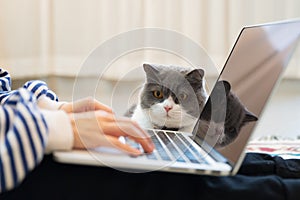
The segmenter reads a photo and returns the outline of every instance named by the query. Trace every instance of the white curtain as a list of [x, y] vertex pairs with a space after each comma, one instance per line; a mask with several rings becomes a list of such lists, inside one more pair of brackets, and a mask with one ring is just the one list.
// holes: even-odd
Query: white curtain
[[[222, 66], [241, 28], [246, 25], [300, 17], [300, 0], [221, 0], [132, 0], [128, 1], [122, 0], [31, 0], [24, 1], [10, 0], [0, 0], [0, 66], [9, 69], [14, 77], [50, 75], [76, 76], [85, 59], [95, 48], [111, 38], [121, 33], [139, 28], [152, 27], [175, 31], [191, 39], [204, 48], [218, 67]], [[118, 78], [125, 69], [138, 65], [143, 61], [168, 63], [169, 62], [182, 62], [169, 55], [161, 55], [157, 52], [143, 52], [142, 55], [137, 52], [128, 57], [125, 63], [124, 58], [113, 61], [114, 65], [106, 76], [113, 79]], [[300, 77], [300, 50], [297, 50], [286, 75], [292, 77]], [[92, 76], [93, 72], [81, 75]]]

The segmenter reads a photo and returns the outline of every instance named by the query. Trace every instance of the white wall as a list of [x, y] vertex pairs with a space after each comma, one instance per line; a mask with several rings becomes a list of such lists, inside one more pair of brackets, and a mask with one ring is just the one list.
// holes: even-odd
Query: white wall
[[[300, 1], [296, 0], [215, 0], [167, 0], [163, 1], [157, 0], [132, 0], [128, 1], [116, 0], [31, 0], [24, 1], [9, 0], [0, 0], [0, 66], [9, 69], [14, 77], [35, 76], [51, 74], [72, 76], [76, 75], [85, 59], [93, 49], [105, 41], [118, 34], [138, 28], [151, 27], [173, 30], [183, 34], [204, 47], [218, 66], [222, 66], [227, 55], [238, 33], [243, 25], [300, 17]], [[111, 78], [119, 78], [120, 64], [123, 70], [140, 64], [143, 60], [166, 63], [173, 62], [184, 63], [173, 56], [167, 55], [160, 55], [155, 52], [132, 55], [126, 62], [116, 61], [111, 71], [107, 76]], [[300, 76], [300, 50], [292, 62], [288, 72], [290, 76]]]

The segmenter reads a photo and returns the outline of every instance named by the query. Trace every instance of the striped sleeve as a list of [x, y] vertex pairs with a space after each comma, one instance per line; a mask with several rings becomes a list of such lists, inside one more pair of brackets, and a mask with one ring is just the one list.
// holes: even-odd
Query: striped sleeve
[[9, 73], [5, 70], [0, 68], [0, 104], [2, 104], [7, 98], [7, 97], [11, 95], [11, 78]]
[[[45, 82], [40, 80], [33, 80], [26, 82], [22, 87], [29, 91], [35, 96], [38, 101], [38, 106], [42, 109], [54, 110], [58, 110], [61, 105], [65, 103], [66, 102], [59, 102], [58, 99], [57, 95], [51, 90], [50, 90]], [[0, 68], [0, 104], [4, 104], [8, 98], [16, 92], [15, 90], [11, 90], [11, 80], [10, 76], [8, 72]]]
[[[11, 90], [11, 79], [8, 72], [0, 68], [0, 156], [0, 193], [6, 191], [15, 187], [25, 178], [27, 174], [39, 164], [45, 152], [50, 153], [55, 150], [68, 150], [72, 148], [73, 144], [73, 131], [68, 116], [65, 112], [57, 110], [63, 102], [57, 102], [58, 98], [54, 92], [49, 90], [45, 82], [41, 81], [29, 81], [21, 88], [17, 90]], [[59, 121], [59, 126], [56, 125]]]
[[6, 92], [4, 91], [10, 91], [11, 89], [11, 79], [9, 73], [5, 70], [0, 68], [0, 92], [2, 91]]
[[37, 99], [44, 95], [54, 101], [58, 101], [58, 98], [56, 94], [51, 90], [50, 90], [45, 82], [40, 80], [33, 80], [26, 82], [23, 87], [33, 93]]
[[25, 177], [41, 160], [44, 154], [47, 139], [48, 129], [45, 119], [37, 106], [35, 96], [26, 89], [21, 88], [8, 97], [4, 104], [0, 108], [0, 193], [6, 190], [16, 187]]

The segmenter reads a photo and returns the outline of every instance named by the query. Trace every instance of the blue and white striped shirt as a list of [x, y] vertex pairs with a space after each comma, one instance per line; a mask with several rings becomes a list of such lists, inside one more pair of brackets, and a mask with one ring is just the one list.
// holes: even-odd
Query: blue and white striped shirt
[[48, 139], [49, 128], [43, 114], [37, 104], [37, 100], [43, 95], [45, 95], [51, 99], [57, 101], [57, 97], [53, 91], [49, 90], [45, 82], [41, 81], [29, 81], [21, 88], [17, 90], [11, 90], [11, 79], [8, 72], [0, 68], [0, 148], [0, 193], [15, 187], [24, 179], [27, 174], [39, 164], [43, 157]]

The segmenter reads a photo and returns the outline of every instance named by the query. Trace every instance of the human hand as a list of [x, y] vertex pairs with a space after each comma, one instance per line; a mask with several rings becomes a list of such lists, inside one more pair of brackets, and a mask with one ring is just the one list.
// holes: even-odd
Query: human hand
[[101, 103], [95, 99], [91, 97], [87, 97], [73, 102], [67, 102], [62, 104], [59, 108], [61, 110], [63, 110], [68, 113], [76, 113], [85, 112], [89, 111], [102, 110], [109, 113], [112, 113], [112, 109], [109, 107]]
[[[107, 111], [107, 107], [103, 107], [100, 104], [96, 103], [97, 105], [91, 107], [93, 108], [99, 108], [100, 110], [84, 112], [76, 113], [70, 113], [69, 115], [71, 122], [74, 134], [74, 148], [79, 149], [84, 149], [95, 148], [101, 146], [112, 147], [117, 148], [130, 154], [136, 156], [141, 154], [141, 151], [121, 142], [119, 139], [120, 136], [130, 137], [129, 138], [141, 144], [145, 152], [152, 152], [154, 148], [154, 145], [151, 140], [149, 135], [145, 131], [139, 127], [139, 125], [128, 118], [122, 117], [116, 117], [108, 108], [108, 112], [100, 109], [100, 107], [106, 109]], [[78, 108], [85, 108], [92, 109], [90, 107], [80, 106], [82, 104], [78, 103]], [[94, 103], [88, 104], [87, 105], [93, 105]], [[73, 109], [77, 107], [74, 106]], [[75, 111], [82, 110], [80, 109]]]

